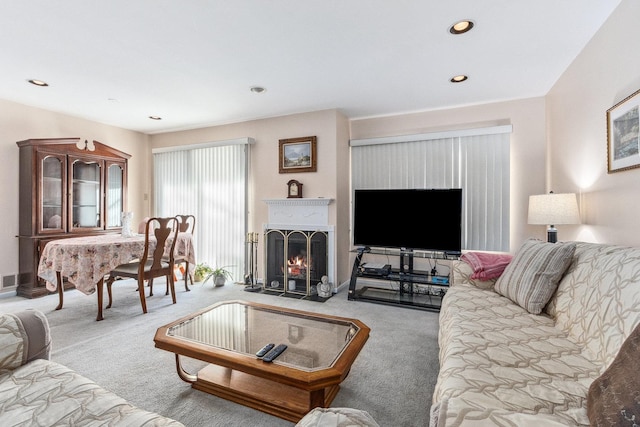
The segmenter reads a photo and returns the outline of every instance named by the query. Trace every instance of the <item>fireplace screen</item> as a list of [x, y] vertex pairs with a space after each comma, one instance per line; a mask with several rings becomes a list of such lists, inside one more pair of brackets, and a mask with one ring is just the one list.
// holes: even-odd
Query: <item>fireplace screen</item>
[[328, 271], [328, 236], [326, 232], [318, 231], [282, 230], [267, 230], [265, 234], [265, 275], [264, 290], [287, 294], [295, 294], [303, 296], [310, 296], [317, 295], [316, 286]]

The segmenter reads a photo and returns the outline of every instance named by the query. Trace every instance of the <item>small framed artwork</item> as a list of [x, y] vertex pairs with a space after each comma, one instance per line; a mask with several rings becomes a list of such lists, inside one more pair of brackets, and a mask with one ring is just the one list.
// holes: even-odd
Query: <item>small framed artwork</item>
[[606, 111], [607, 121], [607, 141], [608, 173], [618, 172], [640, 167], [640, 132], [639, 128], [640, 124], [640, 89]]
[[309, 136], [300, 138], [282, 139], [279, 142], [279, 173], [312, 172], [316, 172], [317, 168], [316, 149], [316, 136]]

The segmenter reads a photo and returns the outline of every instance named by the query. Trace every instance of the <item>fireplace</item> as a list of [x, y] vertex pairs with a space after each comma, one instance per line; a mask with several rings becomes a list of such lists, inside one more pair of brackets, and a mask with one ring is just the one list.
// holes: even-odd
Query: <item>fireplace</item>
[[328, 236], [326, 232], [320, 231], [285, 230], [268, 230], [265, 234], [265, 260], [266, 264], [264, 289], [268, 291], [296, 294], [302, 296], [310, 296], [317, 295], [316, 286], [328, 272], [327, 267], [328, 263], [327, 256]]
[[277, 293], [283, 295], [317, 298], [317, 285], [325, 275], [329, 282], [333, 283], [334, 226], [328, 225], [328, 206], [332, 199], [278, 199], [265, 201], [269, 206], [269, 223], [264, 225], [265, 273], [263, 284], [264, 291]]

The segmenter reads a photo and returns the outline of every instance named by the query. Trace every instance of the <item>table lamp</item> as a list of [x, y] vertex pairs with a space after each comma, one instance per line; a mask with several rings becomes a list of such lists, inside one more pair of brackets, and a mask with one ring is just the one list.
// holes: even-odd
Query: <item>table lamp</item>
[[535, 195], [531, 195], [529, 199], [528, 223], [531, 224], [549, 225], [547, 232], [547, 237], [549, 243], [557, 243], [557, 230], [554, 225], [563, 224], [580, 224], [580, 217], [575, 193], [564, 193], [558, 194], [551, 192], [549, 194]]

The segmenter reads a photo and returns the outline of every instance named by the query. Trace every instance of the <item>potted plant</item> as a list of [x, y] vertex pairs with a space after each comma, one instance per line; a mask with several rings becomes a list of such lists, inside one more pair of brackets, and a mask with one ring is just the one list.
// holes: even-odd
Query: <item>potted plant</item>
[[206, 281], [209, 277], [213, 277], [214, 282], [214, 286], [218, 287], [224, 285], [227, 279], [232, 280], [232, 276], [231, 272], [227, 269], [228, 265], [223, 267], [217, 267], [211, 271], [209, 275], [205, 280]]
[[209, 277], [210, 275], [214, 270], [206, 263], [201, 263], [196, 265], [194, 272], [194, 281], [196, 282], [200, 282]]

